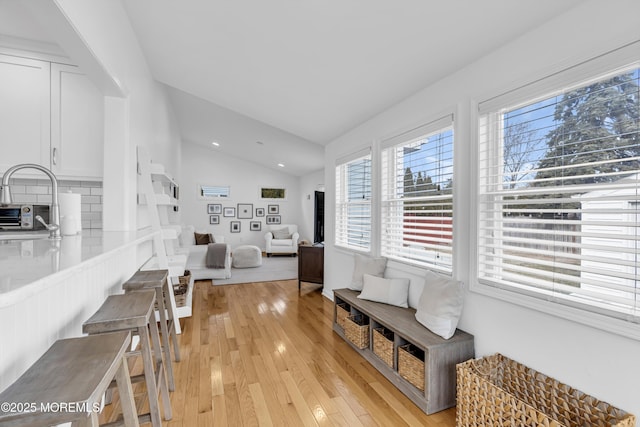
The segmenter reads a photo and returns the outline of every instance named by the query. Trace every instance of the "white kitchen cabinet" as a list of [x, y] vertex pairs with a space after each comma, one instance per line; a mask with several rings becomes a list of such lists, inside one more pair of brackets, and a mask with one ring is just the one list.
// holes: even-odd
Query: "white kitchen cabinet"
[[12, 166], [21, 163], [34, 163], [49, 167], [50, 127], [50, 98], [49, 94], [50, 80], [50, 63], [48, 62], [0, 54], [0, 146], [2, 154], [0, 158], [0, 173]]
[[104, 98], [102, 94], [92, 82], [74, 66], [52, 63], [51, 68], [51, 169], [58, 177], [102, 178], [103, 172], [104, 110]]
[[[51, 169], [59, 179], [101, 180], [103, 174], [104, 108], [104, 97], [91, 81], [74, 66], [15, 56], [0, 54], [0, 148], [3, 154], [0, 158], [0, 175], [9, 167], [19, 163], [35, 163]], [[20, 171], [19, 176], [40, 177], [36, 171]]]

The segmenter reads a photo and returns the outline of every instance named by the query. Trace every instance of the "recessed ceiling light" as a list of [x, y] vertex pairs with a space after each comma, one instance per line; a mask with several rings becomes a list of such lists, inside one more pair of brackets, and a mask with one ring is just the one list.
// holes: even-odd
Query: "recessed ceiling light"
[[278, 163], [278, 166], [282, 168], [286, 167], [285, 166], [283, 163]]
[[221, 145], [220, 144], [216, 142], [212, 142], [211, 144], [217, 147], [217, 146]]

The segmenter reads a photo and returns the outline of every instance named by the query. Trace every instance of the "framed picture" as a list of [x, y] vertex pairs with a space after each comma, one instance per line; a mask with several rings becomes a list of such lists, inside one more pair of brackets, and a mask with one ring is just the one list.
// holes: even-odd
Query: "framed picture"
[[235, 217], [236, 215], [236, 208], [234, 207], [225, 207], [223, 211], [223, 216], [226, 217]]
[[265, 209], [263, 208], [256, 208], [255, 212], [255, 216], [258, 217], [264, 217], [265, 215]]
[[279, 212], [279, 205], [268, 205], [268, 213], [269, 215], [278, 214]]
[[222, 205], [220, 204], [208, 204], [207, 206], [207, 210], [208, 214], [221, 214], [222, 212]]
[[260, 187], [260, 198], [263, 200], [282, 201], [286, 200], [286, 188], [280, 187]]
[[251, 221], [250, 224], [250, 230], [253, 231], [261, 231], [261, 222], [259, 221]]
[[210, 215], [210, 224], [219, 224], [220, 222], [220, 216], [218, 215]]
[[253, 204], [244, 204], [238, 203], [237, 208], [237, 218], [242, 219], [252, 219], [253, 217]]
[[239, 221], [231, 221], [230, 224], [230, 232], [233, 233], [240, 233], [241, 229], [241, 222]]
[[266, 223], [269, 224], [280, 224], [281, 222], [281, 216], [279, 215], [267, 215], [266, 218]]

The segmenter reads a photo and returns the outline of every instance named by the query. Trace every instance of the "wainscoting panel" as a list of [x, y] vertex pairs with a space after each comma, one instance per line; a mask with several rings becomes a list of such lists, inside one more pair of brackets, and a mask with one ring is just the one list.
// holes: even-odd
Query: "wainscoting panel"
[[140, 267], [136, 260], [139, 256], [137, 245], [132, 245], [86, 262], [79, 268], [74, 268], [67, 274], [56, 275], [42, 286], [42, 290], [13, 305], [0, 308], [0, 364], [0, 390], [3, 390], [11, 384], [49, 348], [58, 339], [81, 336], [83, 322], [93, 314], [110, 294], [122, 293], [121, 285]]

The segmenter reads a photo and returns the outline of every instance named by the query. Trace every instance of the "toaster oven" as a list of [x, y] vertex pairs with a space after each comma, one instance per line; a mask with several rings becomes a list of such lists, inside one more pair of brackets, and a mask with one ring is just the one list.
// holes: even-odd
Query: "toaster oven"
[[49, 223], [49, 205], [23, 204], [10, 204], [5, 206], [0, 205], [0, 231], [4, 231], [11, 230], [15, 231], [26, 230], [43, 230], [47, 228], [40, 222], [36, 220], [36, 216], [41, 216], [46, 223]]

